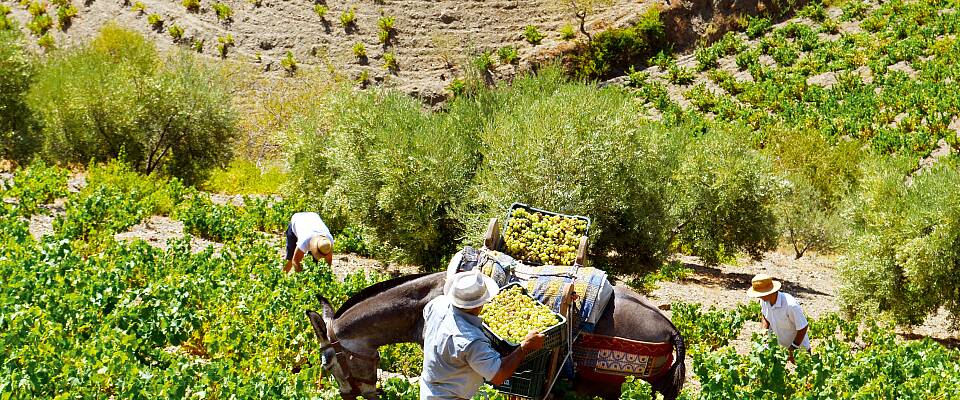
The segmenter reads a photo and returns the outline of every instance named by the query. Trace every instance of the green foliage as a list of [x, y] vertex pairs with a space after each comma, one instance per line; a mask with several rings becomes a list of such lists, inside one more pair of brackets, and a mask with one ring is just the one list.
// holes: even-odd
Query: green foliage
[[860, 315], [873, 315], [868, 313], [882, 312], [900, 324], [918, 324], [942, 306], [956, 319], [960, 314], [960, 300], [955, 294], [960, 286], [956, 278], [960, 264], [960, 248], [957, 244], [960, 237], [960, 171], [956, 158], [951, 158], [937, 163], [934, 167], [908, 178], [904, 176], [905, 166], [913, 160], [901, 159], [899, 165], [892, 161], [878, 161], [868, 165], [865, 175], [861, 180], [862, 189], [859, 195], [850, 199], [852, 234], [846, 243], [845, 254], [838, 265], [843, 281], [840, 293], [844, 307]]
[[37, 44], [46, 51], [52, 50], [55, 46], [55, 41], [52, 35], [48, 32], [42, 36], [38, 39]]
[[131, 7], [131, 11], [141, 14], [145, 13], [145, 12], [147, 8], [145, 4], [139, 1], [136, 1]]
[[[320, 294], [337, 304], [381, 277], [352, 274], [341, 281], [327, 268], [306, 268], [303, 273], [285, 276], [276, 253], [279, 240], [244, 240], [226, 244], [218, 256], [210, 249], [192, 254], [189, 237], [170, 240], [166, 251], [141, 242], [127, 243], [105, 240], [97, 253], [80, 253], [87, 243], [77, 237], [32, 240], [24, 222], [0, 215], [0, 273], [5, 277], [0, 298], [0, 313], [6, 316], [0, 340], [6, 350], [0, 358], [0, 385], [11, 398], [98, 398], [107, 390], [118, 398], [167, 397], [187, 398], [200, 393], [217, 398], [258, 398], [265, 396], [296, 398], [336, 398], [337, 388], [331, 379], [321, 377], [319, 345], [301, 310], [321, 307], [313, 295]], [[67, 215], [84, 221], [84, 226], [64, 219], [61, 230], [81, 228], [91, 237], [105, 237], [143, 215], [136, 198], [144, 194], [109, 185], [92, 184], [82, 195], [71, 195]]]
[[272, 166], [260, 167], [251, 161], [235, 157], [225, 169], [214, 169], [201, 187], [204, 191], [227, 194], [281, 194], [280, 184], [286, 180], [286, 174], [279, 166]]
[[53, 20], [50, 15], [45, 13], [33, 17], [33, 18], [27, 25], [28, 30], [36, 36], [43, 36], [53, 25]]
[[826, 10], [821, 3], [817, 2], [812, 2], [797, 12], [798, 16], [804, 17], [817, 22], [823, 22], [827, 17]]
[[768, 31], [772, 27], [772, 23], [769, 18], [756, 16], [748, 16], [748, 24], [745, 33], [749, 38], [754, 39], [758, 37]]
[[420, 398], [419, 393], [419, 385], [402, 378], [392, 377], [394, 378], [389, 378], [380, 385], [382, 393], [377, 397], [384, 400], [416, 400]]
[[635, 25], [629, 27], [607, 30], [595, 35], [591, 41], [583, 43], [577, 51], [566, 60], [568, 64], [572, 75], [579, 78], [600, 79], [606, 78], [615, 73], [626, 70], [630, 67], [641, 64], [649, 58], [667, 47], [665, 28], [660, 18], [659, 10], [652, 8], [643, 14]]
[[694, 56], [697, 62], [697, 71], [703, 71], [709, 70], [719, 66], [719, 53], [712, 47], [700, 47], [694, 52]]
[[[420, 376], [423, 363], [423, 352], [419, 345], [412, 343], [402, 343], [385, 346], [379, 348], [380, 360], [380, 368], [392, 372], [401, 374], [407, 376]], [[339, 234], [337, 240], [339, 243], [341, 237]]]
[[711, 307], [705, 310], [700, 304], [691, 304], [680, 302], [676, 302], [671, 305], [671, 320], [683, 336], [688, 349], [695, 358], [703, 354], [708, 354], [727, 345], [732, 340], [738, 336], [746, 321], [758, 321], [760, 316], [760, 307], [757, 301], [739, 304], [734, 310], [724, 310]]
[[22, 162], [27, 161], [37, 149], [39, 140], [35, 132], [35, 119], [26, 102], [26, 96], [36, 69], [33, 57], [27, 49], [19, 30], [0, 30], [0, 157], [16, 160]]
[[35, 17], [46, 14], [47, 12], [47, 3], [34, 0], [30, 2], [27, 8], [28, 13], [32, 16]]
[[182, 0], [181, 5], [190, 11], [195, 12], [199, 11], [200, 7], [200, 0]]
[[71, 4], [67, 4], [69, 5], [59, 7], [57, 10], [58, 25], [62, 31], [63, 30], [70, 26], [72, 20], [78, 13], [77, 8]]
[[673, 261], [662, 264], [656, 271], [650, 273], [644, 274], [637, 278], [633, 279], [628, 282], [630, 286], [639, 292], [648, 295], [659, 288], [658, 282], [674, 282], [683, 280], [694, 271], [679, 261]]
[[385, 44], [389, 42], [395, 32], [395, 17], [391, 16], [384, 16], [378, 19], [378, 38], [381, 43]]
[[218, 53], [221, 58], [226, 58], [229, 48], [234, 46], [235, 42], [231, 34], [228, 33], [226, 36], [221, 36], [217, 38], [218, 43], [217, 46]]
[[484, 72], [488, 71], [493, 70], [495, 64], [492, 56], [494, 52], [487, 50], [486, 51], [482, 51], [473, 59], [472, 64], [476, 70]]
[[[194, 51], [198, 53], [202, 53], [204, 45], [204, 39], [200, 38], [194, 38], [192, 42], [191, 47]], [[224, 51], [224, 55], [225, 57], [225, 53]]]
[[454, 78], [451, 82], [447, 87], [447, 89], [454, 97], [458, 97], [462, 96], [466, 94], [468, 89], [468, 84], [464, 79], [458, 78]]
[[383, 56], [384, 67], [389, 71], [396, 74], [399, 70], [399, 65], [395, 54], [391, 52], [386, 52]]
[[176, 214], [178, 219], [183, 221], [185, 232], [210, 240], [222, 243], [232, 242], [250, 229], [242, 218], [241, 208], [231, 205], [216, 205], [206, 196], [199, 194], [195, 194], [181, 205]]
[[324, 20], [326, 15], [328, 11], [328, 7], [322, 4], [315, 4], [314, 7], [314, 11], [317, 16], [322, 20]]
[[674, 84], [679, 85], [687, 85], [693, 82], [696, 76], [694, 72], [689, 69], [685, 67], [681, 67], [675, 64], [670, 67], [668, 71], [667, 76], [668, 81]]
[[518, 58], [518, 52], [516, 48], [512, 46], [504, 46], [497, 50], [498, 58], [501, 64], [508, 65], [513, 64]]
[[355, 8], [351, 8], [343, 12], [340, 16], [340, 20], [341, 26], [348, 29], [356, 26], [356, 19]]
[[620, 399], [628, 400], [655, 400], [655, 397], [651, 394], [654, 393], [649, 383], [642, 379], [637, 379], [633, 376], [627, 376], [621, 388], [621, 394]]
[[8, 5], [0, 4], [0, 32], [16, 30], [18, 25], [15, 19], [9, 16], [11, 10]]
[[540, 33], [537, 27], [533, 25], [527, 25], [524, 30], [523, 35], [526, 41], [531, 44], [536, 46], [540, 44], [545, 37], [542, 33]]
[[183, 38], [184, 32], [183, 28], [176, 24], [174, 24], [168, 28], [168, 33], [175, 42], [179, 42]]
[[358, 60], [362, 60], [366, 58], [367, 58], [367, 52], [365, 46], [362, 42], [357, 42], [353, 47], [352, 49], [355, 56]]
[[576, 32], [574, 27], [570, 24], [566, 24], [561, 27], [559, 32], [561, 40], [568, 41], [573, 40], [576, 36]]
[[125, 153], [126, 161], [144, 173], [162, 172], [192, 182], [202, 181], [210, 167], [229, 161], [231, 152], [229, 140], [234, 136], [234, 118], [230, 103], [230, 94], [220, 78], [186, 53], [176, 53], [162, 60], [153, 45], [138, 34], [108, 25], [91, 44], [51, 57], [46, 65], [40, 70], [28, 96], [30, 106], [43, 122], [43, 149], [45, 158], [59, 162], [85, 163], [91, 159], [105, 161]]
[[157, 30], [161, 29], [164, 22], [163, 17], [158, 14], [154, 13], [149, 15], [148, 14], [147, 20], [149, 25], [153, 27], [153, 28]]
[[48, 167], [42, 161], [36, 160], [25, 168], [17, 170], [11, 182], [5, 182], [0, 186], [2, 197], [17, 199], [16, 205], [13, 209], [17, 214], [25, 217], [46, 211], [40, 206], [52, 203], [54, 200], [67, 196], [66, 182], [69, 174], [66, 170], [56, 167]]
[[366, 70], [362, 70], [358, 75], [356, 79], [355, 80], [360, 86], [364, 88], [370, 83], [369, 72]]
[[223, 22], [228, 22], [232, 20], [233, 13], [231, 8], [226, 4], [217, 2], [211, 5], [211, 7], [215, 12], [219, 21]]
[[730, 347], [694, 355], [693, 370], [701, 384], [700, 393], [692, 398], [701, 400], [743, 398], [788, 399], [887, 398], [923, 399], [952, 398], [960, 394], [960, 380], [956, 377], [960, 368], [957, 351], [948, 349], [928, 339], [900, 342], [889, 329], [871, 324], [862, 336], [863, 345], [834, 338], [826, 339], [813, 349], [813, 353], [797, 352], [795, 367], [788, 367], [787, 352], [772, 335], [753, 335], [751, 353], [741, 356]]
[[281, 66], [286, 72], [291, 74], [297, 71], [298, 67], [298, 64], [291, 51], [287, 51], [285, 56], [280, 61]]

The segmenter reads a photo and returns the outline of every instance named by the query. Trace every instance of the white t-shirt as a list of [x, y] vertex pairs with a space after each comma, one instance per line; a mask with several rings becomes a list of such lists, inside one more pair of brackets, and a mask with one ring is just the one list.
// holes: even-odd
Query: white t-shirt
[[[790, 294], [779, 292], [777, 300], [775, 305], [770, 305], [768, 302], [761, 300], [761, 312], [770, 324], [770, 331], [777, 336], [779, 344], [785, 347], [790, 347], [796, 337], [797, 331], [808, 326], [808, 322], [797, 300]], [[809, 338], [810, 335], [808, 331], [802, 342], [801, 346], [809, 350], [811, 348]]]
[[328, 228], [317, 213], [309, 212], [302, 212], [293, 214], [291, 221], [291, 229], [297, 240], [297, 248], [309, 255], [309, 240], [316, 235], [324, 235], [330, 240], [331, 246], [333, 243], [333, 237]]

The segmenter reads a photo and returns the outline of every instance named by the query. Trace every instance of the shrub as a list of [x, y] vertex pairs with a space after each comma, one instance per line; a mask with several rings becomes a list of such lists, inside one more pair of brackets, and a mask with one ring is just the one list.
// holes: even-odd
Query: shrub
[[37, 44], [46, 51], [52, 50], [55, 46], [55, 41], [52, 35], [48, 32], [46, 33], [38, 39]]
[[687, 68], [673, 64], [668, 71], [668, 81], [674, 84], [679, 85], [687, 85], [693, 82], [696, 76], [695, 76], [694, 72]]
[[532, 25], [526, 25], [523, 35], [527, 42], [533, 45], [539, 45], [545, 36], [541, 34], [536, 26]]
[[700, 47], [693, 53], [697, 62], [697, 70], [700, 71], [710, 70], [719, 66], [719, 54], [711, 47]]
[[35, 72], [35, 64], [33, 58], [27, 49], [19, 30], [0, 30], [0, 157], [24, 162], [28, 160], [37, 149], [39, 140], [36, 134], [34, 117], [26, 102], [26, 95]]
[[131, 11], [141, 14], [145, 13], [145, 12], [147, 8], [145, 4], [139, 1], [136, 1], [131, 7]]
[[826, 19], [827, 15], [826, 11], [822, 4], [818, 2], [812, 2], [797, 12], [797, 15], [804, 17], [817, 22], [822, 22]]
[[222, 22], [227, 22], [231, 20], [233, 15], [231, 7], [223, 3], [218, 2], [211, 5], [217, 16], [218, 20]]
[[[453, 209], [465, 194], [473, 170], [479, 160], [476, 148], [476, 134], [481, 120], [459, 110], [466, 105], [451, 104], [452, 114], [423, 113], [420, 102], [401, 93], [374, 91], [354, 92], [345, 90], [335, 93], [327, 104], [332, 105], [322, 118], [329, 119], [329, 129], [319, 136], [309, 127], [294, 148], [291, 172], [295, 181], [311, 181], [314, 188], [304, 192], [305, 198], [322, 200], [324, 215], [346, 214], [348, 224], [370, 228], [367, 243], [377, 243], [378, 247], [370, 250], [382, 255], [394, 248], [401, 248], [404, 258], [436, 269], [439, 260], [455, 252], [456, 240], [461, 234], [458, 224], [452, 218]], [[318, 177], [330, 180], [325, 184], [317, 184]]]
[[906, 179], [905, 173], [913, 168], [916, 161], [907, 156], [894, 159], [878, 160], [866, 164], [860, 192], [850, 198], [848, 210], [852, 231], [838, 265], [842, 282], [840, 296], [844, 309], [866, 317], [880, 312], [900, 324], [913, 325], [922, 323], [928, 315], [944, 307], [953, 320], [960, 317], [960, 297], [956, 296], [960, 286], [956, 278], [960, 272], [960, 248], [957, 244], [960, 237], [960, 170], [957, 159], [942, 159], [930, 169]]
[[358, 75], [355, 81], [360, 85], [360, 86], [365, 88], [370, 82], [369, 74], [367, 70], [362, 70]]
[[705, 310], [700, 304], [693, 304], [678, 302], [671, 304], [671, 319], [683, 336], [688, 347], [693, 355], [697, 355], [715, 350], [725, 346], [732, 340], [738, 337], [746, 321], [758, 321], [760, 316], [759, 302], [751, 301], [747, 303], [741, 303], [733, 310], [728, 311], [711, 307]]
[[356, 26], [356, 19], [355, 8], [352, 8], [340, 14], [340, 23], [343, 28], [348, 29]]
[[513, 64], [518, 58], [518, 52], [516, 48], [512, 46], [504, 46], [499, 49], [497, 54], [499, 59], [500, 63], [507, 65]]
[[36, 16], [27, 24], [27, 28], [36, 36], [43, 36], [53, 25], [53, 21], [49, 14], [41, 14]]
[[32, 1], [27, 8], [28, 13], [33, 17], [36, 17], [47, 13], [47, 7], [46, 3], [43, 3], [39, 1]]
[[199, 11], [200, 7], [200, 0], [182, 0], [182, 5], [189, 11], [195, 12]]
[[17, 28], [16, 20], [8, 16], [11, 12], [11, 9], [7, 6], [3, 4], [0, 4], [0, 31], [13, 30]]
[[183, 38], [184, 32], [183, 28], [176, 24], [174, 24], [168, 28], [168, 33], [175, 42], [179, 42]]
[[39, 73], [28, 97], [31, 107], [44, 122], [43, 144], [45, 157], [62, 162], [82, 163], [91, 160], [107, 160], [123, 154], [136, 169], [145, 173], [164, 172], [191, 182], [200, 181], [210, 167], [228, 161], [230, 157], [230, 140], [234, 134], [234, 117], [230, 104], [230, 94], [220, 78], [186, 53], [178, 53], [162, 60], [153, 45], [138, 34], [111, 25], [104, 28], [91, 44], [52, 58]]
[[[204, 39], [200, 38], [195, 38], [192, 42], [191, 47], [194, 51], [198, 53], [202, 53], [204, 45]], [[225, 56], [225, 52], [223, 52], [222, 56]]]
[[581, 44], [574, 54], [568, 57], [566, 61], [573, 75], [578, 78], [603, 79], [617, 73], [624, 72], [631, 67], [642, 63], [665, 48], [667, 44], [664, 26], [660, 19], [659, 11], [652, 9], [641, 16], [640, 20], [633, 26], [619, 29], [610, 29], [595, 35], [591, 41]]
[[378, 21], [378, 28], [379, 26], [378, 38], [380, 42], [385, 44], [388, 43], [395, 31], [395, 17], [389, 16], [383, 16]]
[[576, 36], [576, 32], [574, 27], [570, 24], [566, 24], [560, 28], [560, 39], [566, 41], [573, 40]]
[[297, 62], [293, 55], [292, 51], [287, 51], [286, 55], [281, 60], [281, 65], [283, 69], [289, 73], [295, 73], [298, 67]]
[[492, 51], [482, 51], [475, 57], [473, 61], [473, 65], [477, 70], [485, 72], [493, 69], [494, 63], [492, 56]]
[[781, 189], [767, 159], [744, 144], [746, 140], [737, 137], [735, 132], [713, 130], [686, 148], [678, 168], [673, 174], [676, 193], [671, 194], [673, 217], [677, 224], [673, 232], [676, 242], [685, 254], [698, 254], [705, 263], [716, 263], [742, 252], [756, 258], [776, 247], [778, 235], [774, 211], [775, 201]]
[[399, 66], [398, 62], [394, 53], [388, 52], [383, 55], [384, 67], [389, 71], [395, 73], [399, 71]]
[[233, 47], [235, 43], [231, 33], [225, 36], [221, 36], [217, 38], [218, 44], [217, 46], [218, 52], [222, 59], [226, 57], [230, 47]]
[[61, 30], [63, 30], [69, 27], [72, 20], [78, 13], [77, 8], [71, 4], [57, 8], [57, 13], [58, 23]]
[[748, 16], [748, 24], [745, 32], [749, 38], [753, 39], [758, 37], [768, 31], [772, 27], [772, 23], [769, 18], [762, 17]]
[[314, 11], [317, 16], [322, 20], [324, 20], [326, 15], [328, 11], [328, 7], [322, 4], [318, 4], [314, 5]]
[[67, 196], [67, 179], [70, 171], [54, 166], [48, 166], [39, 160], [35, 160], [26, 167], [16, 171], [11, 182], [6, 182], [5, 185], [0, 185], [0, 191], [3, 197], [17, 199], [16, 210], [18, 215], [25, 217], [44, 211], [40, 206], [52, 203], [57, 199]]
[[163, 17], [158, 14], [155, 13], [148, 15], [147, 20], [148, 24], [154, 28], [154, 29], [158, 30], [162, 28], [164, 22]]
[[353, 53], [357, 59], [362, 61], [363, 60], [367, 58], [367, 52], [365, 46], [362, 42], [357, 42], [353, 47], [352, 49]]

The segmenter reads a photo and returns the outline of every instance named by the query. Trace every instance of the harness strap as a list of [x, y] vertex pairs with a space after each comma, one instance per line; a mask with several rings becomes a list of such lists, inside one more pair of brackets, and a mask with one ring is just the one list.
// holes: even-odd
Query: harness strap
[[329, 343], [321, 347], [322, 352], [329, 348], [333, 348], [337, 357], [337, 361], [345, 375], [345, 379], [350, 386], [351, 391], [347, 394], [356, 398], [363, 397], [368, 394], [375, 395], [379, 395], [379, 389], [368, 393], [362, 391], [360, 384], [367, 384], [376, 386], [378, 382], [376, 378], [371, 379], [353, 376], [353, 374], [348, 363], [353, 358], [374, 363], [374, 369], [379, 361], [379, 353], [372, 357], [358, 353], [348, 349], [341, 344], [332, 327], [328, 325], [327, 332]]

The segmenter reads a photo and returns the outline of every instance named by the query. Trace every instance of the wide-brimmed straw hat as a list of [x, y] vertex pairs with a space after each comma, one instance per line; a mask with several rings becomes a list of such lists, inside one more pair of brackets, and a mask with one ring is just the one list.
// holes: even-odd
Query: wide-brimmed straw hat
[[488, 302], [499, 293], [499, 287], [493, 279], [480, 273], [478, 269], [454, 274], [445, 284], [444, 293], [450, 300], [453, 305], [461, 309], [471, 309], [476, 308]]
[[758, 274], [752, 279], [751, 288], [747, 290], [748, 296], [756, 298], [762, 297], [779, 291], [781, 287], [781, 282], [773, 280], [773, 278], [765, 274]]
[[319, 234], [312, 237], [309, 242], [308, 247], [309, 251], [314, 258], [314, 259], [318, 260], [322, 259], [324, 255], [330, 254], [332, 248], [332, 244], [329, 239], [324, 235]]

